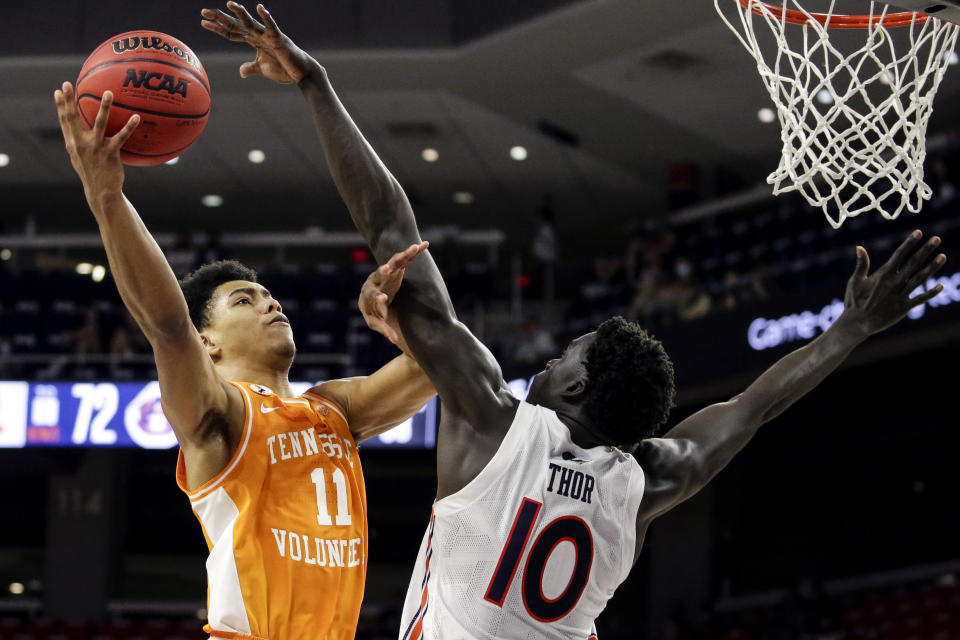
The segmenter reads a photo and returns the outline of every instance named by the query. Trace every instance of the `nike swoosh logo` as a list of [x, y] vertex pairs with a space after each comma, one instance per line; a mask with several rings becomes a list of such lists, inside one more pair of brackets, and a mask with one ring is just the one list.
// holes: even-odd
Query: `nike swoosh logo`
[[282, 407], [278, 407], [268, 408], [263, 404], [262, 405], [261, 403], [260, 408], [261, 413], [266, 414], [277, 410], [281, 408]]

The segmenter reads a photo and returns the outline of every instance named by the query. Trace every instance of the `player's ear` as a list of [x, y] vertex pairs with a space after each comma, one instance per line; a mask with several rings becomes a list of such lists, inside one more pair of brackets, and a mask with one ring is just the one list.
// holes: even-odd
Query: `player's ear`
[[562, 397], [569, 401], [577, 401], [586, 389], [586, 380], [585, 376], [579, 376], [567, 385], [561, 393]]
[[215, 343], [210, 335], [206, 332], [201, 332], [200, 335], [201, 340], [208, 353], [215, 363], [221, 359], [222, 355], [222, 349]]

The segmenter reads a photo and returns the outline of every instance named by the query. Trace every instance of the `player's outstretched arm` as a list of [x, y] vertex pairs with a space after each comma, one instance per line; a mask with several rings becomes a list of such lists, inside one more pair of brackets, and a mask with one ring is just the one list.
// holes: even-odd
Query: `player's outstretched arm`
[[[246, 42], [256, 49], [256, 60], [241, 66], [241, 75], [263, 75], [278, 82], [297, 82], [308, 104], [331, 174], [356, 226], [367, 241], [380, 265], [387, 263], [391, 256], [421, 241], [410, 204], [403, 190], [357, 127], [338, 98], [323, 67], [296, 45], [279, 28], [276, 22], [262, 4], [255, 9], [263, 22], [257, 21], [237, 3], [227, 2], [231, 14], [207, 9], [202, 10], [203, 27], [229, 40]], [[448, 415], [462, 405], [467, 413], [477, 407], [503, 406], [497, 399], [510, 396], [498, 364], [486, 348], [457, 320], [444, 283], [429, 253], [425, 253], [406, 268], [404, 289], [393, 304], [411, 351], [437, 387]], [[491, 424], [485, 415], [478, 424]]]
[[74, 88], [67, 82], [54, 95], [64, 140], [72, 164], [82, 181], [87, 201], [98, 224], [111, 269], [123, 302], [153, 346], [162, 391], [164, 410], [188, 459], [201, 449], [208, 450], [206, 435], [201, 427], [208, 412], [213, 411], [241, 423], [243, 408], [238, 393], [218, 376], [189, 317], [187, 306], [177, 281], [159, 247], [122, 191], [124, 172], [119, 150], [139, 124], [139, 115], [133, 115], [121, 131], [113, 137], [104, 137], [113, 95], [105, 92], [92, 130], [87, 130], [81, 122], [77, 110]]
[[226, 5], [230, 13], [211, 9], [202, 9], [202, 26], [228, 40], [247, 43], [256, 50], [256, 59], [240, 66], [242, 77], [261, 75], [279, 83], [298, 83], [311, 110], [311, 114], [334, 181], [358, 228], [368, 241], [379, 263], [384, 265], [392, 255], [420, 241], [409, 202], [403, 190], [366, 140], [341, 103], [329, 81], [325, 68], [295, 44], [279, 27], [267, 9], [260, 3], [255, 9], [262, 22], [258, 21], [242, 5], [231, 1]]
[[934, 254], [941, 241], [935, 236], [921, 245], [921, 231], [913, 231], [886, 263], [873, 274], [869, 274], [869, 258], [864, 248], [857, 246], [857, 266], [846, 287], [844, 312], [830, 328], [809, 344], [788, 354], [767, 370], [742, 393], [726, 402], [709, 406], [678, 424], [663, 437], [644, 441], [637, 451], [638, 459], [648, 475], [648, 486], [641, 508], [641, 517], [648, 521], [693, 495], [730, 462], [762, 425], [774, 418], [810, 391], [841, 364], [853, 349], [869, 337], [899, 322], [910, 309], [928, 301], [943, 289], [940, 285], [913, 298], [909, 294], [936, 273], [946, 261], [946, 255]]
[[260, 75], [282, 84], [298, 83], [318, 68], [319, 64], [289, 38], [281, 32], [270, 14], [262, 4], [257, 4], [256, 11], [264, 23], [257, 22], [241, 4], [230, 1], [225, 4], [231, 13], [213, 9], [201, 9], [202, 27], [230, 41], [247, 43], [256, 50], [256, 58], [241, 65], [240, 73], [243, 78], [254, 75]]
[[423, 242], [394, 255], [387, 264], [381, 266], [368, 277], [358, 298], [358, 306], [369, 328], [384, 335], [405, 352], [369, 376], [330, 381], [316, 387], [312, 391], [338, 404], [344, 411], [354, 437], [358, 442], [379, 435], [411, 417], [436, 395], [436, 391], [426, 374], [411, 356], [395, 317], [387, 311], [389, 306], [400, 287], [406, 266], [427, 247], [429, 243]]

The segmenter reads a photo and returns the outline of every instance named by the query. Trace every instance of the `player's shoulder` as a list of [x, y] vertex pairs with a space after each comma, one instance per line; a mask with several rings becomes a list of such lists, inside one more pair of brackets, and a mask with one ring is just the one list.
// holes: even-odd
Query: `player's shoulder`
[[301, 397], [307, 400], [316, 413], [327, 419], [338, 420], [347, 426], [347, 412], [348, 402], [345, 401], [344, 396], [349, 386], [355, 380], [350, 378], [328, 381], [314, 386], [302, 393]]
[[637, 461], [645, 470], [654, 471], [671, 468], [683, 461], [689, 459], [697, 453], [692, 442], [686, 439], [668, 438], [646, 438], [639, 443], [633, 452], [633, 454]]
[[320, 403], [330, 409], [335, 409], [337, 414], [343, 417], [347, 415], [349, 411], [351, 396], [360, 380], [365, 377], [353, 377], [328, 380], [313, 386], [301, 395], [314, 403]]

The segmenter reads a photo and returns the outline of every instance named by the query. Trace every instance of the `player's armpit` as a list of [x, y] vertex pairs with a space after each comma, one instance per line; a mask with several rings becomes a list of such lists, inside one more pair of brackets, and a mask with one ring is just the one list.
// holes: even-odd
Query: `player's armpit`
[[[227, 453], [227, 460], [231, 451], [219, 451], [228, 443], [236, 440], [235, 436], [242, 430], [244, 414], [243, 400], [238, 390], [219, 375], [199, 335], [190, 323], [186, 322], [181, 331], [173, 331], [151, 337], [161, 391], [164, 412], [188, 461], [196, 454], [218, 458]], [[223, 417], [229, 433], [211, 433], [206, 425], [213, 414]]]
[[666, 438], [649, 438], [641, 442], [634, 454], [644, 472], [645, 480], [644, 491], [637, 520], [647, 523], [665, 513], [696, 493], [706, 483], [701, 481], [704, 473], [702, 456], [695, 443], [687, 439]]
[[652, 438], [642, 441], [634, 454], [645, 473], [646, 484], [638, 518], [650, 520], [659, 516], [693, 496], [727, 465], [734, 455], [742, 449], [759, 427], [759, 422], [751, 417], [751, 409], [737, 396], [728, 401], [710, 405], [684, 420], [674, 427], [662, 438]]
[[402, 354], [369, 376], [329, 381], [315, 387], [310, 391], [329, 400], [341, 408], [355, 440], [359, 442], [376, 436], [403, 422], [415, 414], [436, 395], [436, 391], [427, 376], [412, 358]]

